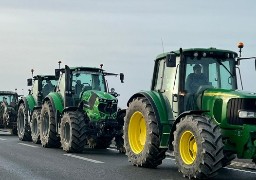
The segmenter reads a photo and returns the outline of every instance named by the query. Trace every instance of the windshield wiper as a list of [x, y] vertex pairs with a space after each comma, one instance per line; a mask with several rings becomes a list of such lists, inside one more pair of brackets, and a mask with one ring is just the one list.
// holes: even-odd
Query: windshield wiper
[[216, 59], [217, 62], [221, 65], [228, 71], [232, 78], [233, 77], [235, 76], [230, 72], [230, 70], [220, 61], [222, 60]]

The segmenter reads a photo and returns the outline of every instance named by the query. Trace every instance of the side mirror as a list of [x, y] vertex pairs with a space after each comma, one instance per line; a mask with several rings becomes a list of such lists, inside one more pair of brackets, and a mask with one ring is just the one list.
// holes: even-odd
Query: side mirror
[[255, 71], [256, 69], [256, 57], [255, 59]]
[[171, 54], [167, 54], [166, 59], [166, 66], [169, 67], [176, 67], [176, 55], [173, 53], [169, 53]]
[[120, 77], [121, 83], [124, 83], [124, 74], [122, 73], [120, 73]]
[[55, 69], [55, 77], [57, 80], [60, 76], [60, 69]]
[[32, 86], [32, 79], [30, 78], [31, 79], [27, 79], [27, 86]]

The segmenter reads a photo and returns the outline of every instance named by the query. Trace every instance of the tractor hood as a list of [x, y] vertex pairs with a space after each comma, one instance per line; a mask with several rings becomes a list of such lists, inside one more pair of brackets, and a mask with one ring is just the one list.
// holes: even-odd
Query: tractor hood
[[227, 99], [236, 98], [256, 98], [256, 93], [252, 92], [249, 92], [237, 90], [233, 90], [219, 89], [208, 89], [204, 91], [203, 96], [206, 97], [211, 97], [220, 98], [220, 96], [223, 100]]
[[247, 117], [252, 111], [253, 115], [255, 111], [256, 113], [256, 93], [237, 90], [214, 89], [206, 89], [201, 95], [202, 98], [198, 98], [201, 96], [199, 95], [197, 99], [197, 104], [199, 108], [200, 109], [204, 110], [209, 111], [211, 117], [214, 117], [216, 121], [221, 122], [222, 122], [222, 126], [228, 125], [230, 125], [256, 124], [256, 118]]
[[117, 98], [116, 98], [110, 94], [105, 92], [93, 90], [89, 90], [82, 93], [82, 99], [83, 105], [84, 103], [83, 110], [84, 110], [91, 121], [97, 121], [109, 119], [115, 119], [117, 114], [117, 105], [118, 101]]

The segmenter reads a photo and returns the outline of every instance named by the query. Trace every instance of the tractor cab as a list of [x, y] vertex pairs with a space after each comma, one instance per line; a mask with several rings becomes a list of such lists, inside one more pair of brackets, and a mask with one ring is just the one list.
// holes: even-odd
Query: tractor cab
[[56, 76], [60, 76], [59, 79], [57, 87], [57, 90], [65, 100], [65, 107], [72, 106], [78, 106], [80, 100], [79, 100], [83, 93], [89, 90], [94, 90], [99, 91], [106, 92], [106, 86], [104, 77], [103, 72], [104, 71], [98, 68], [82, 67], [78, 67], [70, 68], [67, 66], [65, 66], [65, 69], [60, 69], [61, 74], [59, 75], [59, 71], [56, 71]]
[[162, 92], [168, 99], [168, 101], [172, 103], [172, 113], [174, 118], [185, 111], [194, 110], [202, 110], [202, 94], [208, 89], [216, 89], [235, 90], [237, 89], [236, 70], [236, 63], [237, 53], [227, 50], [222, 50], [214, 48], [202, 49], [204, 48], [196, 48], [192, 49], [186, 49], [163, 54], [157, 57], [155, 64], [155, 70], [151, 89], [157, 91]]
[[[117, 101], [115, 97], [110, 97], [108, 93], [107, 81], [105, 80], [105, 76], [110, 75], [115, 75], [117, 76], [119, 74], [109, 73], [105, 72], [102, 68], [82, 67], [71, 67], [71, 68], [66, 65], [64, 69], [56, 69], [56, 77], [59, 77], [58, 85], [57, 86], [57, 90], [65, 100], [64, 99], [65, 105], [64, 104], [65, 107], [74, 106], [78, 107], [82, 100], [81, 99], [92, 97], [94, 97], [95, 98], [91, 98], [91, 102], [88, 98], [88, 102], [92, 103], [92, 99], [96, 100], [96, 98], [101, 99], [104, 101], [103, 99], [113, 99], [116, 103]], [[121, 73], [122, 78], [120, 78], [121, 82], [123, 81], [123, 74]]]
[[39, 75], [35, 76], [33, 78], [27, 79], [27, 84], [28, 86], [32, 86], [30, 93], [38, 104], [39, 105], [40, 105], [44, 97], [46, 97], [50, 92], [54, 91], [55, 87], [56, 87], [57, 81], [56, 77], [53, 75]]

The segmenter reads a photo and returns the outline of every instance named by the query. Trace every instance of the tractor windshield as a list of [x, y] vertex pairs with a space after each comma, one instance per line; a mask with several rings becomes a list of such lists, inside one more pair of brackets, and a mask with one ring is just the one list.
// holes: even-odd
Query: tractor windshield
[[6, 105], [15, 107], [15, 106], [17, 102], [17, 96], [10, 94], [3, 94], [5, 95], [0, 95], [0, 100], [1, 104], [4, 103]]
[[72, 86], [75, 91], [75, 94], [79, 94], [83, 91], [90, 90], [95, 90], [102, 91], [106, 92], [106, 89], [105, 82], [103, 74], [99, 73], [99, 72], [81, 71], [74, 71], [72, 77]]
[[56, 86], [57, 82], [56, 80], [44, 79], [42, 82], [42, 89], [43, 97], [46, 97], [50, 92], [54, 91], [54, 90]]
[[212, 57], [207, 57], [198, 59], [189, 57], [187, 57], [186, 60], [185, 86], [185, 88], [188, 92], [193, 93], [197, 93], [200, 89], [205, 88], [211, 88], [232, 89], [236, 89], [236, 84], [235, 65], [235, 61], [233, 58], [223, 59], [216, 58]]

